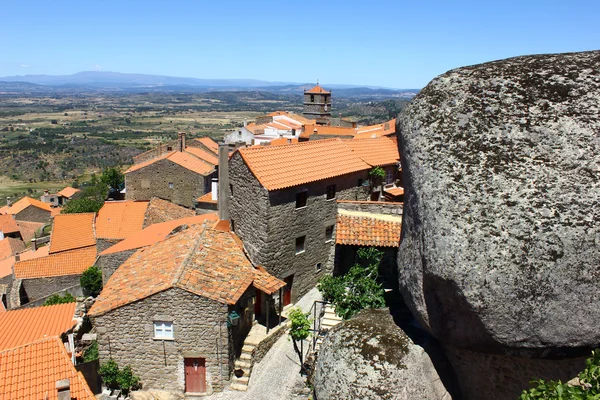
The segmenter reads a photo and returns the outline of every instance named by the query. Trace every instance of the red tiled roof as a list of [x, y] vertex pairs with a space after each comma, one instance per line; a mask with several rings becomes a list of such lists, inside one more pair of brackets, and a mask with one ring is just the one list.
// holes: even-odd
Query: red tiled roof
[[70, 198], [75, 194], [81, 191], [79, 190], [81, 189], [74, 188], [69, 186], [63, 189], [59, 192], [58, 191], [57, 196], [61, 196], [63, 197]]
[[166, 159], [191, 171], [201, 175], [207, 175], [214, 170], [214, 165], [208, 163], [190, 154], [176, 151], [177, 152], [172, 152], [132, 166], [124, 173], [127, 174], [139, 170], [153, 164], [158, 161]]
[[298, 143], [298, 139], [296, 138], [287, 138], [283, 137], [281, 138], [275, 139], [270, 142], [270, 145], [273, 146], [278, 146], [290, 144], [294, 144]]
[[212, 192], [210, 192], [203, 195], [196, 199], [197, 202], [207, 203], [211, 203], [216, 204], [217, 202], [217, 200], [212, 200]]
[[193, 140], [197, 141], [205, 146], [211, 150], [216, 154], [218, 154], [218, 144], [214, 140], [209, 137], [201, 137], [203, 138], [199, 138], [193, 139]]
[[257, 266], [259, 267], [254, 268], [254, 280], [253, 285], [258, 289], [263, 292], [267, 294], [272, 294], [286, 285], [284, 282], [269, 274], [262, 266]]
[[398, 150], [397, 144], [394, 140], [384, 137], [373, 139], [362, 139], [345, 141], [345, 144], [349, 146], [355, 154], [371, 166], [381, 166], [395, 164], [399, 162], [400, 158]]
[[42, 246], [44, 247], [40, 247], [34, 251], [30, 250], [27, 250], [23, 252], [19, 253], [20, 259], [20, 261], [24, 261], [47, 256], [49, 255], [49, 246]]
[[340, 136], [344, 136], [353, 137], [356, 133], [356, 128], [348, 127], [341, 127], [321, 125], [305, 125], [303, 133], [299, 136], [302, 138], [307, 138], [314, 134], [319, 135]]
[[400, 187], [394, 187], [396, 188], [384, 189], [385, 193], [388, 193], [392, 195], [393, 196], [400, 196], [404, 194], [404, 188]]
[[0, 352], [0, 392], [5, 399], [36, 399], [58, 400], [58, 393], [56, 387], [56, 382], [68, 378], [70, 385], [70, 397], [79, 400], [96, 400], [94, 396], [81, 373], [76, 370], [63, 344], [58, 337], [54, 336], [31, 343], [25, 344], [19, 347], [4, 350]]
[[76, 322], [74, 318], [76, 303], [71, 303], [12, 310], [0, 315], [0, 351], [19, 346], [47, 337], [60, 335], [70, 330], [75, 326]]
[[94, 228], [95, 213], [76, 213], [72, 214], [60, 214], [54, 217], [54, 222], [51, 237], [49, 253], [53, 253], [85, 247], [91, 246], [96, 244]]
[[145, 214], [144, 227], [159, 223], [183, 218], [192, 217], [196, 215], [195, 211], [187, 208], [159, 198], [153, 197], [150, 201], [146, 210]]
[[212, 153], [200, 148], [196, 147], [187, 147], [186, 152], [189, 153], [198, 158], [213, 165], [214, 166], [218, 165], [218, 157], [216, 156]]
[[151, 225], [146, 228], [139, 233], [128, 238], [108, 248], [99, 254], [99, 256], [146, 247], [161, 241], [168, 237], [175, 228], [184, 225], [194, 225], [202, 223], [206, 221], [216, 221], [218, 218], [216, 213], [206, 214], [159, 223]]
[[25, 209], [30, 206], [36, 207], [42, 209], [46, 211], [51, 212], [51, 208], [50, 204], [44, 203], [40, 201], [26, 196], [16, 202], [9, 207], [8, 212], [10, 214], [16, 215], [17, 214]]
[[[44, 246], [39, 248], [35, 251], [27, 250], [17, 254], [20, 258], [20, 261], [24, 261], [42, 257], [48, 256], [49, 246]], [[0, 261], [0, 278], [2, 278], [12, 274], [13, 270], [12, 269], [16, 261], [16, 256], [12, 256]]]
[[381, 124], [372, 125], [370, 126], [360, 127], [357, 129], [357, 133], [354, 138], [357, 139], [376, 138], [391, 135], [395, 133], [396, 118]]
[[0, 231], [1, 231], [5, 234], [11, 234], [9, 233], [19, 232], [19, 228], [15, 219], [13, 215], [8, 214], [6, 215], [0, 215]]
[[96, 260], [96, 245], [52, 254], [47, 256], [29, 260], [16, 262], [14, 268], [15, 277], [19, 279], [25, 279], [71, 275], [79, 275], [94, 264]]
[[114, 309], [145, 298], [162, 291], [175, 287], [226, 304], [235, 304], [240, 297], [255, 280], [254, 269], [230, 232], [223, 232], [196, 225], [152, 246], [137, 251], [113, 274], [89, 312], [89, 316], [98, 316]]
[[317, 83], [317, 85], [310, 89], [305, 92], [305, 93], [314, 94], [330, 94], [331, 92], [324, 89], [320, 86]]
[[308, 183], [363, 170], [369, 170], [370, 166], [354, 154], [350, 148], [344, 144], [342, 140], [336, 138], [323, 140], [305, 142], [284, 146], [278, 146], [252, 147], [239, 150], [241, 156], [260, 183], [268, 190], [276, 190]]
[[0, 278], [3, 278], [7, 276], [12, 275], [12, 268], [16, 260], [15, 256], [11, 256], [2, 260], [0, 260]]
[[352, 214], [347, 212], [342, 214], [341, 209], [337, 217], [336, 230], [336, 244], [345, 245], [382, 247], [399, 247], [401, 228], [401, 218], [397, 217], [383, 216], [379, 218], [374, 217], [365, 213]]
[[97, 238], [110, 239], [123, 239], [141, 231], [143, 227], [146, 212], [149, 202], [125, 201], [116, 201], [106, 202], [98, 212], [95, 224]]
[[25, 246], [24, 242], [18, 239], [7, 237], [0, 241], [0, 260], [2, 260], [12, 256], [17, 253], [23, 250]]
[[23, 241], [27, 243], [34, 237], [36, 232], [45, 225], [45, 223], [37, 222], [26, 221], [22, 221], [18, 220], [17, 222]]

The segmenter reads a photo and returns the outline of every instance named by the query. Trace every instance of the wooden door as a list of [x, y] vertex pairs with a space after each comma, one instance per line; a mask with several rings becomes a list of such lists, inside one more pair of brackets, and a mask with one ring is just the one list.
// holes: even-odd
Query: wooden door
[[293, 275], [290, 276], [285, 278], [284, 279], [284, 283], [285, 281], [286, 285], [283, 290], [283, 306], [287, 306], [287, 305], [291, 304], [291, 295], [293, 280]]
[[254, 306], [254, 310], [255, 318], [258, 318], [262, 313], [262, 292], [258, 290], [257, 289], [256, 294]]
[[206, 393], [206, 375], [205, 358], [184, 358], [185, 372], [185, 384], [187, 393]]

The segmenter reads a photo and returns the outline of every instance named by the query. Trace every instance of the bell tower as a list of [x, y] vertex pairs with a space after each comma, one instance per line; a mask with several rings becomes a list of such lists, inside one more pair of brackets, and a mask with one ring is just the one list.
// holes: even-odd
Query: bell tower
[[304, 100], [303, 115], [309, 119], [315, 119], [318, 125], [327, 125], [331, 116], [331, 92], [324, 89], [318, 84], [309, 90], [304, 89]]

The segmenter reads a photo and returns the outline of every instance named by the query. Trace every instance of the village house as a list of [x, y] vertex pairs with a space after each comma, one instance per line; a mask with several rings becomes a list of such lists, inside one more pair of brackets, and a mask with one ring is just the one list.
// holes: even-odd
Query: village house
[[75, 194], [80, 192], [80, 190], [76, 188], [70, 187], [66, 187], [55, 194], [50, 194], [48, 190], [45, 190], [43, 195], [40, 197], [40, 201], [49, 204], [54, 207], [61, 207], [65, 205], [68, 201], [72, 199]]
[[[155, 148], [142, 153], [133, 157], [133, 164], [136, 165], [167, 154], [177, 150], [182, 136], [178, 133], [178, 139], [164, 143], [159, 143]], [[204, 137], [202, 138], [195, 138], [190, 140], [186, 140], [186, 150], [189, 148], [200, 148], [216, 156], [218, 147], [217, 143], [209, 137]]]
[[[4, 259], [0, 261], [0, 302], [5, 310], [10, 308], [10, 302], [12, 286], [14, 280], [13, 267], [17, 261], [24, 261], [47, 256], [49, 247], [47, 245], [36, 250], [27, 250]], [[21, 305], [17, 300], [16, 306]], [[17, 288], [18, 291], [21, 288]]]
[[14, 216], [15, 220], [20, 221], [43, 223], [47, 223], [50, 219], [53, 211], [50, 205], [26, 196], [19, 200], [13, 204], [9, 204], [0, 209], [0, 214], [8, 214]]
[[232, 230], [241, 238], [250, 257], [255, 264], [264, 266], [266, 270], [287, 283], [283, 299], [284, 306], [291, 303], [314, 287], [322, 275], [332, 271], [337, 207], [336, 200], [367, 200], [368, 193], [363, 183], [367, 181], [371, 166], [359, 157], [341, 139], [329, 139], [282, 146], [251, 147], [236, 151], [231, 158], [229, 165], [229, 187], [219, 191], [227, 194], [228, 210]]
[[135, 375], [140, 377], [145, 389], [157, 389], [194, 394], [207, 394], [222, 390], [230, 381], [235, 359], [253, 322], [253, 300], [256, 290], [270, 296], [285, 284], [260, 269], [254, 268], [245, 255], [238, 239], [230, 232], [210, 229], [203, 225], [195, 225], [173, 235], [162, 241], [136, 251], [111, 277], [88, 314], [96, 328], [101, 363], [112, 357], [119, 365], [130, 365]]
[[11, 238], [18, 239], [22, 240], [20, 229], [14, 216], [15, 215], [8, 214], [4, 215], [0, 215], [0, 241], [4, 238]]
[[149, 200], [153, 197], [158, 197], [189, 208], [194, 207], [196, 198], [210, 191], [211, 179], [216, 176], [217, 157], [213, 153], [202, 148], [202, 143], [197, 147], [186, 147], [185, 133], [179, 133], [178, 148], [173, 151], [132, 166], [125, 173], [125, 186], [126, 190], [125, 199], [130, 200]]

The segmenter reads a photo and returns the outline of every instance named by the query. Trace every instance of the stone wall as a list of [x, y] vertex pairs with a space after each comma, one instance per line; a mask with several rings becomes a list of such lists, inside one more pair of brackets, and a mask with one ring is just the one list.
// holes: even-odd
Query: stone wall
[[[357, 186], [359, 179], [367, 179], [367, 171], [363, 171], [281, 190], [267, 192], [259, 183], [243, 162], [240, 155], [236, 153], [230, 161], [230, 176], [233, 193], [230, 200], [230, 215], [235, 231], [244, 242], [246, 248], [253, 262], [264, 267], [272, 274], [282, 279], [294, 274], [292, 289], [292, 301], [303, 295], [313, 288], [324, 273], [330, 273], [333, 268], [333, 247], [335, 240], [326, 243], [325, 231], [328, 226], [335, 226], [337, 211], [337, 200], [354, 200], [365, 197], [364, 188]], [[308, 190], [307, 206], [296, 210], [296, 192]], [[296, 238], [306, 235], [304, 252], [296, 254]], [[326, 200], [327, 185], [336, 184], [336, 199]], [[321, 263], [321, 269], [317, 271], [317, 263]]]
[[15, 215], [15, 219], [18, 221], [24, 221], [45, 223], [49, 221], [51, 217], [50, 211], [44, 210], [40, 208], [32, 206], [28, 206], [23, 210]]
[[338, 203], [338, 208], [343, 210], [365, 212], [377, 214], [394, 215], [401, 216], [403, 213], [403, 203], [391, 202], [367, 201], [352, 201], [340, 200]]
[[65, 290], [65, 289], [80, 285], [80, 279], [81, 275], [66, 275], [64, 276], [59, 276], [43, 278], [23, 279], [22, 282], [22, 286], [30, 303], [40, 299]]
[[[229, 353], [229, 332], [226, 322], [228, 309], [226, 305], [193, 294], [178, 288], [172, 288], [144, 299], [113, 310], [101, 316], [92, 317], [92, 323], [96, 327], [100, 361], [105, 362], [111, 357], [121, 366], [130, 365], [135, 375], [140, 377], [144, 389], [157, 389], [183, 393], [185, 387], [184, 358], [206, 358], [206, 366], [207, 392], [221, 391], [229, 379], [232, 368], [232, 359]], [[172, 321], [174, 328], [174, 340], [154, 340], [153, 321]]]
[[[166, 159], [163, 159], [136, 171], [130, 172], [125, 175], [126, 195], [126, 200], [149, 200], [155, 196], [189, 208], [193, 207], [196, 199], [210, 190], [210, 185], [213, 174], [206, 176], [196, 173]], [[173, 184], [171, 189], [168, 184]]]
[[97, 238], [96, 243], [97, 252], [98, 254], [123, 240], [121, 239], [109, 239]]
[[63, 296], [68, 293], [75, 297], [75, 298], [84, 296], [82, 287], [79, 283], [77, 285], [70, 287], [65, 288], [59, 291], [43, 297], [37, 299], [29, 302], [20, 306], [19, 308], [31, 308], [36, 307], [43, 306], [48, 298], [56, 294]]
[[133, 249], [129, 250], [100, 256], [95, 264], [102, 270], [102, 280], [104, 286], [108, 280], [117, 269], [134, 253], [139, 249]]
[[155, 148], [146, 152], [140, 154], [132, 158], [135, 166], [136, 165], [171, 152], [177, 149], [178, 142], [176, 139], [175, 141], [171, 141], [167, 143], [163, 143], [159, 145]]

